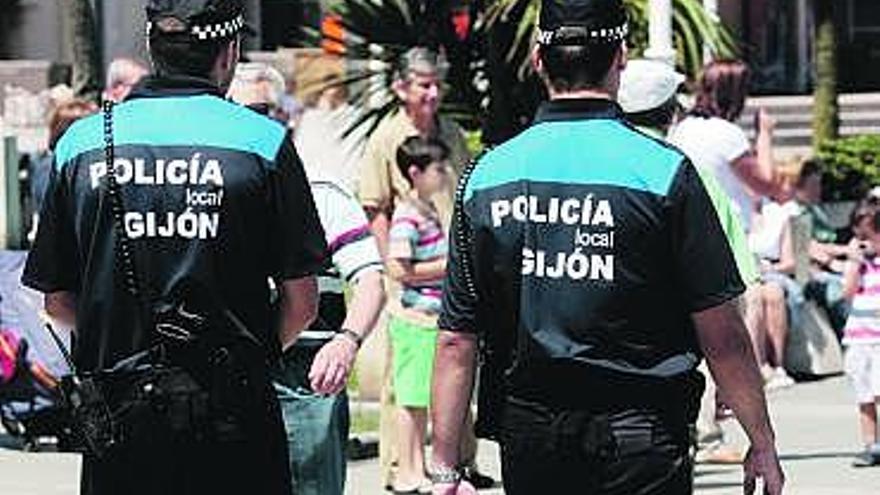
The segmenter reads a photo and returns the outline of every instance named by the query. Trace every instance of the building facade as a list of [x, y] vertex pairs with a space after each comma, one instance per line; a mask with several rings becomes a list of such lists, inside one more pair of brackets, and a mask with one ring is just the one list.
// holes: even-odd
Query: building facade
[[[756, 92], [768, 94], [801, 94], [809, 92], [812, 88], [814, 37], [813, 0], [717, 0], [719, 16], [734, 31], [742, 42], [745, 58], [754, 70], [754, 80]], [[876, 0], [831, 0], [838, 2], [835, 21], [837, 26], [840, 88], [842, 92], [880, 91], [880, 3]]]

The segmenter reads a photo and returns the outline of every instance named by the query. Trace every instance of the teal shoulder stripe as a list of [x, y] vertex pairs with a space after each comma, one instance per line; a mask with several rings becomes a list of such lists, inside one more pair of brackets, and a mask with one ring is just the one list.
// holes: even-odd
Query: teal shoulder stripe
[[684, 157], [682, 153], [642, 134], [615, 120], [576, 121], [548, 122], [535, 125], [510, 141], [488, 152], [480, 161], [467, 185], [465, 200], [469, 200], [476, 191], [525, 180], [535, 182], [553, 182], [569, 184], [588, 184], [618, 186], [665, 196]]
[[[179, 146], [202, 146], [229, 149], [256, 154], [269, 162], [273, 162], [286, 134], [285, 127], [246, 108], [210, 95], [188, 97], [142, 98], [123, 103], [114, 107], [114, 141], [116, 145]], [[77, 122], [64, 134], [56, 149], [56, 163], [61, 167], [81, 154], [103, 147], [103, 115], [97, 114]]]

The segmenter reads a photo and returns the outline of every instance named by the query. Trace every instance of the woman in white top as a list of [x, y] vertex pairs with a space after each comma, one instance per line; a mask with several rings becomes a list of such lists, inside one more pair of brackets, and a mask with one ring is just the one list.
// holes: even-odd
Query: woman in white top
[[775, 122], [763, 109], [759, 110], [757, 117], [758, 136], [753, 150], [744, 131], [735, 123], [743, 111], [749, 83], [749, 71], [745, 64], [739, 61], [714, 61], [706, 66], [697, 83], [694, 108], [671, 132], [670, 141], [681, 149], [697, 167], [701, 167], [712, 172], [739, 212], [744, 228], [749, 232], [752, 221], [754, 205], [754, 195], [771, 196], [775, 189], [772, 152], [772, 133]]
[[798, 327], [801, 307], [804, 301], [803, 290], [793, 278], [795, 267], [795, 255], [793, 246], [790, 219], [798, 214], [799, 208], [791, 199], [790, 188], [780, 188], [780, 194], [766, 202], [758, 215], [754, 219], [753, 226], [748, 238], [750, 248], [760, 261], [762, 280], [760, 289], [764, 318], [762, 328], [766, 333], [761, 342], [756, 342], [756, 352], [768, 388], [778, 388], [788, 386], [794, 383], [783, 368], [786, 342], [790, 329]]
[[[681, 149], [697, 167], [712, 173], [740, 216], [742, 227], [751, 232], [758, 196], [772, 196], [777, 192], [772, 155], [772, 133], [775, 122], [762, 108], [757, 115], [757, 140], [753, 149], [744, 131], [736, 123], [743, 111], [748, 90], [750, 75], [748, 68], [743, 62], [734, 60], [718, 60], [706, 65], [696, 84], [694, 108], [670, 132], [669, 141]], [[766, 364], [768, 339], [773, 347], [783, 348], [785, 330], [784, 293], [777, 285], [760, 284], [748, 286], [744, 299], [747, 325], [759, 364]], [[777, 375], [788, 384], [782, 373], [764, 373], [769, 382]], [[775, 337], [767, 339], [772, 330]]]

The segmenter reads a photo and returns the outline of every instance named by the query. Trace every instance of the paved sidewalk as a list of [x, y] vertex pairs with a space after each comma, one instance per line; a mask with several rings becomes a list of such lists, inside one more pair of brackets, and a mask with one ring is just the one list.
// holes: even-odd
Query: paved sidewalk
[[[768, 397], [788, 482], [786, 493], [796, 495], [880, 495], [880, 468], [857, 469], [850, 467], [851, 458], [859, 448], [856, 408], [846, 378], [836, 377], [817, 382], [798, 384], [791, 388], [772, 392]], [[696, 473], [696, 493], [700, 495], [741, 495], [742, 466], [710, 465], [698, 465]], [[350, 464], [347, 495], [378, 495], [383, 493], [379, 488], [378, 464], [374, 461], [362, 461]], [[479, 465], [488, 473], [498, 478], [500, 471], [496, 444], [487, 442], [480, 442]], [[723, 426], [739, 445], [746, 445], [745, 436], [734, 421], [727, 421]], [[501, 489], [480, 492], [486, 495], [504, 494]]]
[[[789, 482], [786, 493], [797, 495], [872, 495], [880, 493], [880, 468], [856, 469], [850, 467], [850, 460], [859, 445], [856, 412], [846, 380], [840, 377], [812, 383], [799, 384], [792, 388], [771, 393], [770, 402], [786, 472]], [[0, 445], [0, 495], [76, 495], [78, 463], [77, 456], [66, 454], [28, 454], [4, 449]], [[740, 466], [700, 465], [697, 470], [696, 482], [698, 495], [733, 495], [742, 493], [739, 483], [742, 475]], [[350, 464], [347, 495], [380, 495], [384, 493], [379, 485], [378, 462], [374, 459]], [[480, 465], [488, 473], [498, 477], [499, 469], [496, 445], [484, 441], [480, 446]], [[724, 425], [741, 442], [745, 442], [742, 434], [731, 421]], [[486, 495], [503, 494], [501, 489], [480, 492]]]

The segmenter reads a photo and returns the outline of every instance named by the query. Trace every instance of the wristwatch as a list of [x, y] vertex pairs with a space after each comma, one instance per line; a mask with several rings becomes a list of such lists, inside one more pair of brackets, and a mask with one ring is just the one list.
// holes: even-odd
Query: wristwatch
[[429, 477], [432, 483], [437, 484], [456, 484], [460, 482], [462, 478], [461, 472], [457, 469], [452, 467], [440, 465], [435, 465], [431, 468]]
[[363, 341], [363, 336], [356, 332], [350, 329], [344, 328], [341, 328], [337, 334], [337, 337], [341, 337], [346, 338], [351, 341], [355, 343], [357, 348], [359, 349]]

